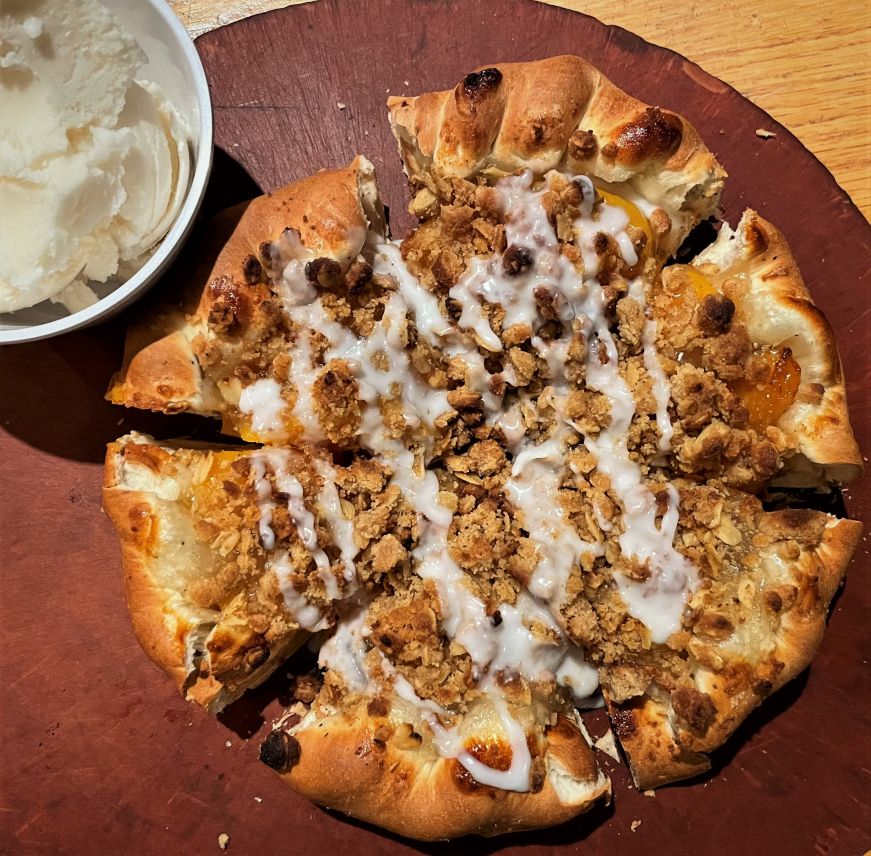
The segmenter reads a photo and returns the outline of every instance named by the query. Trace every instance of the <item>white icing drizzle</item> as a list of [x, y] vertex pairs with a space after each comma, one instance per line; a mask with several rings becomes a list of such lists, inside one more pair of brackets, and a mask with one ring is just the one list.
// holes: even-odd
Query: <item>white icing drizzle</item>
[[[353, 370], [358, 384], [360, 400], [366, 405], [360, 431], [361, 439], [375, 451], [384, 444], [384, 430], [378, 407], [379, 401], [399, 397], [411, 427], [425, 426], [432, 429], [436, 419], [449, 409], [446, 390], [434, 390], [412, 370], [403, 337], [404, 324], [408, 306], [402, 293], [394, 292], [387, 302], [381, 320], [366, 339], [358, 337], [349, 329], [331, 319], [317, 296], [308, 304], [286, 305], [286, 312], [302, 330], [292, 354], [291, 381], [297, 390], [297, 401], [293, 413], [303, 424], [307, 440], [316, 441], [322, 437], [312, 405], [312, 388], [323, 367], [312, 364], [308, 330], [315, 330], [328, 341], [328, 346], [323, 358], [324, 366], [334, 360], [345, 360]], [[388, 362], [388, 370], [382, 371], [372, 361], [379, 355]]]
[[296, 590], [292, 583], [291, 577], [293, 570], [287, 551], [283, 551], [278, 555], [270, 558], [267, 563], [267, 568], [273, 571], [277, 576], [287, 610], [299, 626], [311, 632], [316, 632], [327, 628], [328, 624], [326, 617], [317, 606], [308, 601], [301, 593]]
[[321, 645], [318, 658], [319, 667], [332, 670], [341, 677], [347, 687], [353, 692], [366, 692], [372, 683], [365, 664], [365, 660], [368, 610], [365, 606], [357, 605], [352, 611], [342, 617], [338, 623], [333, 634]]
[[420, 698], [407, 680], [397, 672], [389, 661], [382, 657], [382, 667], [385, 673], [390, 676], [397, 696], [417, 709], [429, 726], [433, 735], [433, 743], [440, 757], [456, 759], [479, 783], [504, 790], [519, 792], [528, 792], [530, 785], [530, 773], [532, 760], [527, 741], [525, 729], [510, 714], [507, 704], [500, 691], [493, 689], [485, 693], [485, 704], [491, 705], [497, 714], [501, 728], [511, 750], [511, 760], [507, 770], [498, 770], [483, 763], [472, 755], [465, 747], [461, 727], [447, 728], [440, 721], [450, 715], [434, 701]]
[[[505, 323], [532, 323], [535, 317], [534, 289], [542, 285], [556, 292], [564, 302], [563, 321], [574, 318], [597, 347], [588, 347], [586, 386], [603, 394], [610, 402], [611, 422], [596, 438], [586, 437], [583, 442], [596, 459], [598, 469], [609, 477], [613, 491], [623, 506], [624, 531], [619, 540], [623, 555], [648, 566], [650, 577], [641, 583], [615, 573], [618, 588], [631, 613], [648, 627], [655, 642], [662, 642], [680, 626], [685, 599], [698, 583], [697, 569], [673, 547], [679, 498], [673, 487], [668, 488], [669, 504], [660, 526], [656, 527], [656, 500], [643, 482], [639, 466], [628, 456], [627, 437], [635, 410], [635, 399], [619, 371], [617, 350], [605, 316], [601, 291], [592, 279], [599, 270], [593, 243], [596, 233], [603, 231], [614, 236], [627, 265], [638, 261], [625, 230], [630, 220], [622, 208], [601, 203], [593, 214], [593, 190], [588, 178], [578, 178], [584, 199], [576, 224], [577, 243], [585, 265], [585, 276], [581, 278], [562, 253], [541, 201], [544, 190], [533, 191], [531, 172], [503, 179], [499, 184], [507, 213], [506, 242], [531, 250], [535, 264], [525, 273], [506, 279], [499, 260], [491, 258], [486, 268], [495, 285], [482, 280], [480, 265], [450, 293], [464, 305], [505, 291], [507, 279], [515, 293], [509, 302]], [[570, 559], [557, 564], [544, 548], [540, 549], [540, 566], [531, 585], [545, 598], [556, 589], [560, 576], [570, 570], [581, 548], [577, 536], [560, 532], [559, 515], [552, 514], [537, 534], [548, 531], [568, 542]], [[559, 432], [539, 450], [520, 451], [508, 490], [524, 511], [543, 524], [540, 504], [524, 500], [524, 486], [519, 479], [523, 462], [562, 459]], [[667, 409], [669, 388], [654, 350], [655, 328], [647, 328], [646, 362], [651, 367], [661, 437], [668, 443], [672, 431]], [[532, 341], [549, 365], [559, 407], [559, 394], [566, 391], [561, 366], [565, 359], [565, 343], [545, 343], [536, 338]], [[642, 284], [633, 282], [634, 297], [645, 306]], [[600, 351], [604, 351], [606, 362], [601, 362]]]
[[335, 472], [331, 465], [320, 458], [314, 458], [314, 464], [322, 480], [322, 486], [318, 499], [318, 506], [322, 516], [328, 521], [334, 541], [339, 548], [343, 566], [343, 577], [348, 584], [356, 578], [354, 561], [359, 551], [354, 539], [354, 523], [347, 519], [342, 510], [340, 499], [335, 483]]
[[[330, 600], [339, 600], [342, 595], [328, 557], [318, 543], [315, 517], [305, 506], [303, 489], [298, 479], [288, 471], [289, 451], [271, 449], [260, 451], [250, 457], [259, 511], [258, 530], [264, 549], [271, 552], [275, 546], [275, 536], [271, 526], [275, 505], [272, 487], [266, 475], [266, 464], [272, 470], [274, 482], [280, 493], [287, 496], [287, 509], [301, 542], [312, 555], [326, 594]], [[286, 552], [276, 558], [272, 558], [267, 564], [278, 576], [287, 609], [300, 625], [308, 629], [320, 621], [313, 618], [315, 612], [322, 618], [320, 611], [306, 600], [291, 584], [289, 558]], [[350, 578], [353, 579], [353, 564]]]
[[400, 293], [413, 314], [415, 325], [418, 331], [430, 344], [438, 345], [441, 337], [450, 336], [454, 329], [442, 313], [436, 296], [422, 286], [408, 270], [401, 256], [398, 242], [381, 242], [369, 244], [369, 248], [373, 255], [373, 273], [377, 275], [385, 275], [393, 277], [397, 283]]
[[287, 405], [281, 394], [281, 387], [273, 378], [261, 378], [242, 390], [239, 401], [239, 410], [251, 416], [251, 427], [258, 436], [267, 439], [282, 439], [286, 433], [283, 418]]
[[265, 460], [261, 457], [256, 455], [251, 457], [251, 466], [254, 477], [255, 492], [257, 497], [259, 514], [258, 529], [261, 542], [265, 550], [272, 550], [275, 545], [275, 536], [271, 526], [274, 504], [272, 500], [272, 489], [268, 480], [265, 476]]
[[311, 327], [305, 327], [300, 331], [293, 354], [290, 375], [297, 394], [292, 413], [303, 426], [306, 438], [313, 443], [322, 439], [323, 435], [318, 417], [314, 408], [312, 391], [317, 372], [313, 364], [311, 349]]
[[432, 717], [430, 723], [438, 752], [443, 757], [453, 757], [481, 784], [509, 791], [526, 792], [530, 790], [530, 772], [532, 760], [527, 741], [525, 730], [515, 718], [511, 716], [504, 698], [500, 692], [487, 692], [487, 699], [497, 713], [503, 732], [507, 738], [511, 751], [511, 761], [508, 770], [497, 770], [483, 763], [472, 755], [463, 745], [462, 737], [458, 730], [446, 730]]
[[521, 407], [519, 403], [515, 402], [510, 408], [499, 416], [495, 421], [495, 425], [501, 430], [506, 442], [508, 449], [515, 453], [526, 434], [526, 428]]
[[512, 469], [512, 476], [506, 485], [506, 493], [511, 500], [524, 514], [525, 526], [537, 548], [538, 564], [528, 587], [533, 594], [550, 603], [556, 614], [565, 597], [566, 587], [572, 568], [577, 567], [584, 553], [601, 554], [601, 547], [582, 540], [571, 523], [567, 521], [558, 500], [561, 473], [564, 467], [565, 445], [559, 436], [537, 445], [528, 444], [516, 457]]

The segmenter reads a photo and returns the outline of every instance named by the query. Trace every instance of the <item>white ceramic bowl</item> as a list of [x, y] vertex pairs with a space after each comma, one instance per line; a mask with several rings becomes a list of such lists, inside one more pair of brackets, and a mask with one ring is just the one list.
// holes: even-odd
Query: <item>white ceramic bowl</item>
[[212, 109], [206, 77], [198, 54], [189, 35], [165, 0], [102, 0], [134, 36], [147, 56], [148, 62], [139, 73], [139, 77], [159, 83], [191, 130], [192, 175], [185, 200], [174, 223], [155, 252], [136, 273], [94, 304], [71, 315], [62, 305], [45, 301], [34, 307], [0, 315], [0, 344], [39, 340], [84, 327], [106, 319], [134, 301], [156, 282], [175, 257], [189, 233], [203, 198], [212, 161], [213, 140]]

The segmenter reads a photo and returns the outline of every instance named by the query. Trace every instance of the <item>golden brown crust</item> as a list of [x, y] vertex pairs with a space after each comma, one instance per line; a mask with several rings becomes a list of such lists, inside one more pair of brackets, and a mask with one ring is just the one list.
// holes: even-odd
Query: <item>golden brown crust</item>
[[[710, 768], [706, 755], [723, 744], [761, 701], [808, 667], [822, 639], [828, 608], [861, 537], [862, 527], [858, 521], [840, 520], [805, 509], [788, 509], [763, 515], [759, 540], [766, 542], [755, 563], [765, 571], [763, 588], [755, 593], [756, 629], [746, 630], [738, 649], [733, 641], [711, 642], [690, 649], [706, 663], [696, 662], [693, 675], [695, 687], [669, 694], [653, 686], [645, 696], [620, 704], [607, 700], [613, 727], [627, 755], [636, 786], [644, 790], [694, 776]], [[792, 558], [795, 547], [814, 528], [823, 526], [820, 543]]]
[[265, 284], [272, 265], [277, 263], [270, 246], [278, 242], [285, 233], [291, 232], [313, 258], [330, 258], [345, 267], [360, 253], [370, 224], [379, 229], [382, 217], [374, 186], [374, 168], [365, 158], [358, 156], [348, 167], [323, 171], [252, 200], [219, 256], [211, 273], [197, 312], [199, 320], [206, 320], [211, 310], [223, 301], [228, 302], [243, 327], [249, 319], [254, 306], [271, 294]]
[[299, 243], [312, 258], [327, 257], [346, 266], [360, 251], [370, 226], [383, 230], [383, 218], [374, 185], [374, 171], [367, 159], [358, 156], [347, 168], [324, 171], [250, 201], [239, 217], [239, 208], [227, 213], [239, 219], [208, 275], [202, 280], [203, 288], [198, 307], [192, 315], [172, 314], [155, 329], [138, 331], [128, 343], [124, 367], [113, 378], [106, 398], [114, 403], [168, 412], [186, 411], [219, 416], [224, 406], [220, 393], [206, 377], [199, 364], [193, 343], [198, 336], [209, 335], [209, 326], [219, 315], [235, 328], [224, 338], [229, 351], [239, 347], [240, 339], [255, 310], [271, 293], [266, 284], [270, 264], [278, 264], [270, 248], [287, 233], [287, 240]]
[[697, 257], [693, 263], [720, 279], [727, 296], [735, 301], [738, 317], [745, 325], [754, 343], [789, 347], [801, 368], [801, 384], [794, 402], [776, 423], [798, 446], [799, 454], [788, 460], [784, 472], [774, 483], [797, 487], [817, 486], [822, 482], [847, 483], [856, 479], [862, 471], [863, 461], [850, 426], [844, 378], [833, 331], [822, 312], [814, 305], [783, 234], [753, 210], [746, 210], [734, 232], [724, 225], [716, 242]]
[[106, 397], [113, 403], [132, 407], [169, 412], [191, 411], [208, 415], [217, 415], [213, 408], [217, 406], [207, 392], [203, 376], [191, 345], [186, 322], [180, 317], [179, 328], [160, 337], [141, 350], [135, 351], [131, 358], [113, 379]]
[[606, 704], [614, 732], [623, 748], [636, 788], [645, 790], [680, 781], [699, 775], [710, 769], [710, 762], [705, 756], [682, 747], [676, 742], [668, 717], [667, 705], [649, 696], [640, 697], [619, 705], [608, 699], [606, 694]]
[[[195, 623], [190, 616], [171, 608], [174, 591], [158, 584], [150, 567], [159, 550], [159, 515], [154, 493], [142, 490], [136, 491], [124, 487], [121, 452], [124, 445], [122, 441], [109, 444], [103, 476], [103, 509], [115, 527], [121, 546], [121, 556], [128, 607], [136, 636], [148, 656], [172, 678], [179, 690], [183, 690], [189, 676], [185, 661], [185, 639]], [[153, 467], [160, 468], [161, 462], [156, 456], [152, 456]]]
[[[478, 785], [455, 759], [439, 757], [432, 745], [430, 728], [424, 724], [415, 725], [424, 742], [402, 742], [396, 726], [404, 717], [393, 708], [387, 716], [375, 717], [368, 713], [364, 702], [330, 716], [307, 715], [291, 732], [298, 745], [293, 766], [281, 776], [293, 789], [310, 799], [407, 836], [422, 840], [453, 838], [471, 834], [487, 836], [560, 824], [589, 809], [599, 799], [610, 794], [610, 783], [598, 770], [591, 750], [579, 726], [565, 717], [539, 737], [537, 750], [543, 758], [544, 775], [538, 790], [522, 793]], [[479, 730], [475, 735], [485, 744], [492, 745], [492, 737]]]
[[153, 495], [146, 492], [119, 489], [122, 479], [120, 472], [119, 443], [113, 443], [108, 447], [104, 471], [103, 494], [103, 509], [115, 527], [121, 545], [123, 569], [128, 606], [137, 639], [150, 658], [182, 689], [188, 677], [185, 661], [184, 640], [192, 624], [185, 617], [166, 609], [171, 593], [155, 585], [148, 570], [149, 559], [154, 553], [158, 525]]
[[694, 224], [715, 213], [726, 174], [687, 119], [636, 100], [612, 84], [596, 68], [577, 56], [560, 56], [534, 62], [499, 64], [472, 72], [452, 90], [411, 97], [397, 96], [387, 100], [392, 128], [397, 138], [409, 180], [427, 171], [443, 177], [497, 176], [530, 167], [536, 174], [563, 168], [612, 184], [627, 184], [653, 205], [663, 208], [672, 217], [673, 227], [661, 244], [665, 256], [672, 254]]

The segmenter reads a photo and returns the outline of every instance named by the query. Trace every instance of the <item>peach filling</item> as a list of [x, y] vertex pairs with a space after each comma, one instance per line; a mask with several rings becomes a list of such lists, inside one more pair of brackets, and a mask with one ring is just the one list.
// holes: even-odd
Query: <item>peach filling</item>
[[756, 382], [744, 379], [730, 383], [731, 390], [744, 402], [749, 412], [749, 426], [758, 432], [762, 432], [767, 426], [776, 424], [795, 399], [801, 379], [801, 368], [793, 357], [790, 347], [766, 348], [757, 354], [757, 361], [761, 358], [767, 369], [763, 378]]
[[608, 191], [597, 188], [597, 191], [602, 198], [604, 203], [611, 206], [618, 207], [625, 211], [629, 219], [629, 225], [639, 228], [645, 233], [647, 240], [644, 249], [639, 255], [639, 263], [633, 268], [633, 272], [639, 269], [643, 261], [652, 250], [653, 240], [653, 234], [648, 220], [638, 207], [632, 202]]

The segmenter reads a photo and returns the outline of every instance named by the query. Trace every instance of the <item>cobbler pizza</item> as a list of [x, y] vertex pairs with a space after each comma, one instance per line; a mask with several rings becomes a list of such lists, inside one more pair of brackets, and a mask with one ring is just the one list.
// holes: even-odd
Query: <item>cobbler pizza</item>
[[827, 611], [860, 535], [860, 524], [807, 508], [763, 506], [772, 488], [828, 488], [856, 477], [862, 464], [848, 421], [842, 372], [830, 327], [811, 301], [782, 234], [751, 210], [688, 264], [669, 263], [693, 227], [716, 214], [725, 174], [686, 119], [632, 99], [575, 56], [474, 71], [452, 91], [389, 100], [390, 120], [401, 151], [420, 225], [401, 242], [390, 241], [369, 162], [319, 174], [250, 202], [211, 271], [196, 311], [138, 330], [108, 398], [126, 406], [211, 415], [248, 445], [186, 447], [132, 434], [109, 446], [104, 505], [121, 538], [130, 610], [140, 642], [190, 699], [215, 712], [266, 677], [304, 642], [319, 647], [318, 671], [296, 678], [293, 703], [263, 743], [260, 756], [295, 790], [319, 803], [423, 840], [563, 823], [610, 794], [609, 780], [598, 768], [579, 711], [605, 703], [638, 787], [648, 788], [695, 775], [756, 705], [809, 664], [823, 632]]

